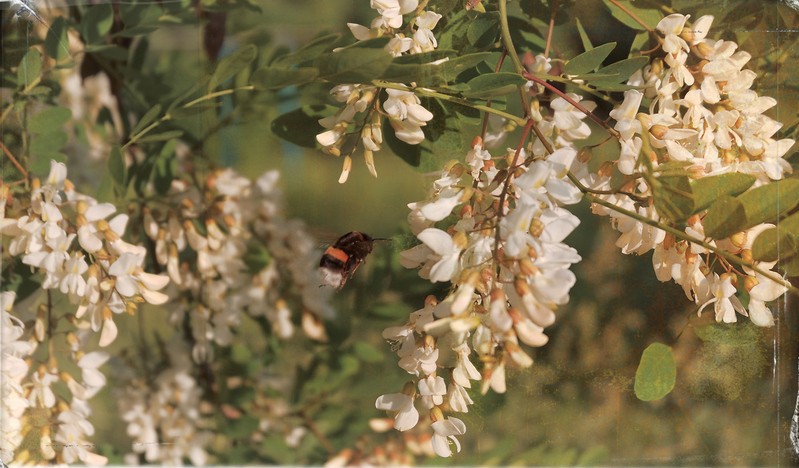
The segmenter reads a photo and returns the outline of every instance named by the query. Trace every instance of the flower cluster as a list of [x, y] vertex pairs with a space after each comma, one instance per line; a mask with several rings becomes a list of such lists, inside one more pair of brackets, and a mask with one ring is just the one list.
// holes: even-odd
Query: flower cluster
[[25, 360], [35, 349], [37, 343], [22, 339], [25, 333], [24, 323], [12, 315], [11, 311], [15, 297], [14, 292], [1, 292], [0, 297], [0, 350], [2, 354], [0, 368], [0, 414], [2, 414], [2, 425], [0, 425], [0, 461], [6, 464], [11, 463], [14, 457], [14, 451], [21, 444], [23, 437], [21, 419], [29, 405], [22, 386], [23, 380], [29, 372], [29, 363]]
[[[629, 83], [644, 90], [626, 90], [624, 101], [610, 113], [620, 134], [621, 152], [616, 165], [620, 173], [629, 176], [642, 171], [644, 162], [654, 168], [666, 162], [681, 162], [694, 179], [731, 172], [751, 174], [757, 178], [756, 186], [782, 179], [792, 168], [783, 158], [794, 140], [773, 138], [782, 124], [763, 114], [777, 103], [773, 98], [760, 96], [751, 88], [757, 74], [744, 68], [751, 56], [731, 41], [708, 39], [707, 35], [713, 16], [703, 16], [689, 26], [687, 16], [672, 14], [660, 21], [656, 29], [663, 35], [662, 46], [665, 57], [656, 59], [630, 78]], [[686, 296], [701, 306], [699, 311], [712, 304], [717, 322], [736, 322], [736, 313], [747, 316], [758, 326], [772, 326], [775, 320], [765, 304], [785, 293], [785, 288], [748, 268], [738, 271], [727, 265], [719, 274], [713, 271], [708, 250], [605, 207], [594, 205], [595, 213], [611, 216], [614, 225], [622, 234], [617, 243], [624, 253], [642, 254], [654, 249], [653, 262], [658, 279], [664, 281], [673, 280], [684, 288]], [[750, 260], [753, 239], [769, 225], [760, 225], [726, 239], [718, 239], [712, 242], [717, 247]], [[654, 206], [638, 203], [626, 194], [600, 196], [612, 204], [656, 221], [661, 219]], [[689, 218], [685, 232], [694, 238], [705, 239], [702, 214]], [[628, 183], [631, 194], [645, 198], [652, 195], [651, 188], [643, 178]], [[593, 175], [586, 179], [593, 189], [610, 189], [610, 177]], [[750, 297], [748, 312], [734, 294], [745, 288]], [[765, 270], [773, 269], [774, 263], [758, 262], [754, 265]], [[638, 112], [645, 97], [651, 100], [647, 112]], [[641, 154], [646, 142], [652, 148], [652, 156]]]
[[[210, 171], [198, 184], [180, 179], [174, 180], [162, 203], [142, 208], [143, 230], [153, 243], [156, 262], [164, 268], [170, 278], [175, 298], [169, 320], [178, 327], [188, 331], [189, 354], [176, 336], [168, 348], [170, 364], [151, 384], [133, 378], [125, 397], [119, 401], [133, 444], [132, 462], [142, 456], [148, 462], [178, 464], [187, 458], [195, 465], [206, 465], [208, 456], [205, 447], [211, 433], [198, 429], [209, 422], [209, 416], [198, 412], [197, 407], [208, 404], [200, 397], [210, 390], [197, 376], [197, 368], [191, 361], [204, 366], [213, 366], [215, 348], [232, 346], [237, 328], [248, 322], [263, 320], [265, 328], [281, 340], [293, 338], [298, 323], [308, 337], [320, 341], [328, 339], [321, 319], [333, 317], [333, 311], [328, 303], [329, 289], [320, 288], [317, 273], [319, 253], [316, 243], [299, 221], [284, 218], [277, 171], [268, 171], [253, 182], [230, 168]], [[262, 404], [271, 408], [251, 436], [256, 437], [272, 431], [286, 432], [299, 441], [303, 429], [276, 409], [290, 407], [282, 397], [265, 403], [257, 396], [250, 404], [257, 408]], [[248, 379], [249, 385], [263, 384]], [[174, 409], [168, 412], [161, 410], [166, 406]]]
[[[361, 143], [366, 164], [371, 174], [377, 176], [374, 160], [374, 152], [380, 151], [383, 141], [381, 112], [385, 114], [393, 128], [397, 138], [409, 144], [420, 144], [424, 139], [422, 128], [433, 118], [433, 114], [421, 105], [421, 101], [412, 91], [403, 89], [386, 89], [387, 97], [382, 104], [382, 112], [379, 108], [381, 88], [362, 84], [342, 84], [334, 87], [330, 92], [337, 101], [346, 104], [336, 114], [320, 119], [319, 123], [327, 130], [317, 135], [316, 139], [326, 153], [336, 156], [346, 155], [339, 183], [347, 181], [352, 163], [351, 155]], [[442, 16], [432, 11], [418, 10], [418, 0], [372, 0], [371, 5], [379, 14], [368, 27], [353, 23], [347, 23], [351, 31], [358, 41], [382, 37], [391, 37], [384, 49], [393, 56], [405, 55], [432, 51], [438, 46], [432, 31]], [[415, 18], [402, 30], [403, 16], [416, 12]], [[353, 129], [356, 116], [365, 112], [362, 124]]]
[[282, 218], [276, 171], [267, 172], [253, 183], [230, 168], [211, 172], [199, 188], [179, 179], [174, 180], [167, 196], [169, 208], [143, 208], [144, 231], [154, 243], [157, 262], [164, 267], [180, 294], [169, 320], [176, 324], [189, 319], [195, 344], [192, 353], [197, 363], [207, 362], [212, 359], [212, 343], [222, 346], [230, 346], [233, 336], [232, 330], [241, 323], [243, 313], [266, 317], [277, 336], [285, 340], [293, 335], [294, 328], [287, 300], [282, 294], [284, 283], [293, 285], [301, 302], [302, 326], [307, 335], [318, 340], [326, 339], [320, 318], [333, 315], [326, 301], [329, 291], [318, 288], [315, 265], [318, 255], [313, 241], [299, 222]]
[[174, 466], [181, 465], [186, 457], [196, 466], [206, 465], [208, 456], [205, 448], [212, 437], [212, 432], [201, 429], [201, 401], [202, 391], [193, 376], [193, 367], [188, 351], [180, 340], [173, 339], [167, 345], [170, 361], [170, 367], [162, 371], [149, 387], [143, 380], [136, 379], [122, 389], [118, 401], [121, 417], [127, 424], [127, 433], [133, 439], [132, 452], [124, 457], [129, 465], [139, 465], [139, 455], [143, 455], [145, 462], [165, 464]]
[[[146, 252], [144, 247], [128, 243], [122, 239], [129, 217], [125, 214], [115, 214], [116, 208], [108, 203], [98, 203], [95, 199], [75, 191], [73, 186], [66, 178], [67, 173], [65, 164], [52, 161], [50, 175], [44, 183], [34, 180], [29, 200], [15, 198], [10, 206], [5, 206], [4, 215], [0, 222], [0, 234], [10, 237], [8, 252], [44, 277], [40, 288], [47, 290], [60, 290], [76, 306], [75, 319], [87, 318], [92, 331], [101, 331], [100, 346], [106, 346], [115, 340], [117, 333], [114, 315], [124, 312], [135, 314], [139, 303], [163, 304], [169, 297], [159, 291], [168, 284], [168, 277], [145, 272], [143, 268]], [[35, 333], [40, 342], [44, 339], [44, 318], [41, 313], [37, 319]]]
[[[578, 153], [573, 142], [590, 135], [590, 128], [583, 122], [584, 114], [577, 113], [561, 98], [555, 98], [546, 110], [535, 104], [537, 119], [525, 128], [524, 140], [534, 124], [542, 138], [510, 150], [497, 160], [483, 147], [483, 139], [476, 137], [464, 163], [453, 162], [439, 175], [427, 200], [410, 204], [409, 225], [421, 244], [401, 253], [401, 263], [408, 268], [421, 267], [420, 276], [434, 282], [452, 282], [451, 293], [441, 302], [429, 296], [424, 308], [413, 313], [405, 325], [385, 329], [383, 336], [395, 345], [400, 367], [413, 376], [401, 393], [382, 395], [376, 400], [376, 408], [396, 412], [394, 427], [402, 432], [413, 428], [419, 420], [417, 399], [429, 414], [433, 433], [432, 444], [435, 453], [445, 458], [461, 448], [456, 437], [467, 430], [460, 418], [444, 417], [444, 411], [467, 412], [472, 401], [468, 392], [472, 381], [481, 380], [483, 394], [490, 389], [502, 394], [506, 390], [505, 373], [506, 366], [530, 367], [533, 360], [521, 346], [541, 347], [549, 340], [543, 330], [554, 323], [556, 307], [567, 303], [576, 276], [568, 268], [581, 259], [575, 250], [562, 242], [580, 222], [562, 206], [578, 203], [581, 193], [566, 177]], [[472, 361], [484, 363], [480, 372]]]
[[[135, 314], [140, 303], [162, 304], [169, 298], [159, 291], [167, 285], [168, 277], [144, 272], [145, 248], [122, 240], [128, 220], [127, 214], [115, 214], [115, 207], [79, 193], [67, 178], [66, 165], [52, 161], [49, 176], [44, 182], [34, 178], [30, 192], [12, 190], [7, 184], [0, 199], [0, 232], [7, 240], [7, 253], [14, 269], [31, 269], [33, 280], [40, 280], [40, 291], [45, 291], [49, 299], [37, 307], [21, 306], [12, 311], [13, 293], [3, 292], [3, 370], [9, 373], [3, 380], [4, 401], [9, 405], [4, 415], [3, 427], [9, 429], [3, 440], [3, 455], [9, 458], [22, 441], [19, 436], [29, 437], [38, 450], [24, 449], [13, 454], [16, 462], [48, 460], [67, 463], [105, 464], [105, 458], [91, 452], [87, 440], [95, 431], [88, 419], [91, 410], [87, 402], [105, 385], [106, 379], [99, 369], [110, 357], [104, 352], [84, 352], [86, 344], [99, 332], [99, 346], [106, 346], [115, 340], [117, 332], [114, 316], [123, 312]], [[55, 311], [51, 294], [60, 291], [68, 300], [73, 311], [63, 316]], [[37, 366], [21, 359], [32, 354], [40, 344], [46, 344], [49, 357]], [[54, 339], [63, 336], [70, 352], [56, 355], [52, 352]], [[55, 383], [65, 384], [69, 397], [53, 392]], [[68, 331], [57, 325], [63, 318], [73, 327]], [[36, 421], [58, 421], [55, 425], [37, 426]], [[14, 428], [25, 428], [26, 433], [16, 433]]]

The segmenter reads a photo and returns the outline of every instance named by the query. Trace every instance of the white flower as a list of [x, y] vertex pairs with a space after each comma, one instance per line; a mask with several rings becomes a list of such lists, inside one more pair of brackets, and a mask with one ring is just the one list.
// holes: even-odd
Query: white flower
[[428, 408], [432, 408], [443, 403], [443, 398], [447, 391], [445, 382], [443, 378], [439, 376], [428, 375], [426, 378], [422, 379], [418, 382], [418, 386], [423, 405]]
[[460, 452], [461, 447], [459, 441], [455, 436], [465, 434], [466, 430], [466, 426], [460, 419], [452, 417], [448, 417], [445, 419], [433, 422], [431, 426], [434, 432], [432, 440], [434, 450], [437, 455], [443, 457], [449, 457], [453, 454], [450, 446], [450, 442], [455, 445], [456, 452]]
[[417, 236], [421, 241], [433, 251], [435, 255], [431, 261], [435, 262], [430, 270], [430, 279], [432, 282], [449, 281], [460, 271], [459, 260], [461, 249], [446, 232], [436, 228], [427, 228]]
[[389, 411], [396, 411], [394, 428], [400, 431], [406, 431], [416, 426], [419, 418], [419, 414], [414, 405], [412, 396], [400, 393], [382, 395], [376, 399], [375, 406], [377, 409]]

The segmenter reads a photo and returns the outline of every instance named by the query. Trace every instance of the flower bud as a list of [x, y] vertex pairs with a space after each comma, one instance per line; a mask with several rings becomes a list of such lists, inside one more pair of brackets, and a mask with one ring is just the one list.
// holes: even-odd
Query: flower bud
[[652, 126], [649, 130], [650, 134], [654, 136], [655, 138], [659, 139], [663, 139], [669, 130], [669, 128], [663, 125], [657, 124]]
[[746, 276], [744, 280], [744, 287], [747, 292], [750, 292], [753, 288], [759, 284], [759, 281], [753, 276]]

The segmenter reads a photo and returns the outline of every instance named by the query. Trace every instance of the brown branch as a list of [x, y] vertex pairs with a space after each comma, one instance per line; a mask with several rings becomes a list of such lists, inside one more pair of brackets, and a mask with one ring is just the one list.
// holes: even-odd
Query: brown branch
[[611, 127], [603, 120], [587, 109], [579, 103], [557, 88], [546, 81], [528, 72], [524, 72], [523, 75], [526, 79], [533, 81], [543, 86], [552, 92], [565, 100], [574, 107], [583, 113], [595, 122], [601, 126], [609, 133], [616, 138], [620, 138], [620, 133]]
[[22, 166], [6, 146], [0, 141], [0, 147], [12, 163], [17, 169], [27, 180], [29, 176], [28, 173]]

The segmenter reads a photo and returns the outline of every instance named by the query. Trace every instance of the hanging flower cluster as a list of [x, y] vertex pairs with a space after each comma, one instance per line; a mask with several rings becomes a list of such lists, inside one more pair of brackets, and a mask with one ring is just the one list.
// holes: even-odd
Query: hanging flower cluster
[[[691, 25], [687, 24], [688, 16], [673, 13], [659, 22], [657, 29], [663, 36], [662, 48], [666, 55], [663, 59], [656, 59], [632, 76], [628, 83], [644, 89], [626, 91], [624, 101], [610, 113], [620, 134], [621, 152], [616, 166], [621, 174], [632, 175], [639, 171], [643, 162], [639, 157], [646, 138], [653, 151], [652, 155], [642, 155], [654, 169], [665, 162], [683, 162], [694, 179], [731, 172], [751, 174], [757, 178], [755, 186], [781, 179], [792, 169], [783, 157], [794, 143], [791, 139], [775, 140], [774, 135], [783, 125], [762, 113], [777, 104], [775, 100], [750, 90], [757, 74], [743, 68], [752, 56], [731, 41], [707, 39], [707, 34], [714, 17], [704, 15]], [[642, 254], [654, 249], [653, 263], [658, 279], [664, 281], [673, 280], [682, 286], [687, 297], [701, 306], [699, 312], [712, 305], [718, 322], [736, 322], [736, 313], [749, 317], [758, 326], [774, 325], [773, 316], [765, 304], [783, 294], [786, 288], [749, 269], [737, 270], [701, 246], [693, 244], [602, 206], [594, 205], [594, 213], [612, 217], [614, 227], [623, 233], [616, 243], [623, 253]], [[751, 246], [756, 236], [771, 225], [760, 225], [730, 237], [713, 241], [713, 245], [751, 260]], [[654, 206], [638, 203], [626, 194], [599, 196], [615, 205], [653, 220], [661, 219]], [[685, 232], [695, 238], [704, 239], [703, 215], [690, 217]], [[642, 177], [629, 183], [629, 192], [641, 198], [651, 197], [651, 188]], [[610, 189], [610, 177], [592, 175], [586, 179], [593, 189]], [[751, 296], [747, 312], [735, 294], [744, 290]], [[714, 257], [724, 266], [720, 275], [710, 267]], [[769, 271], [777, 262], [756, 262], [755, 266]], [[638, 112], [644, 98], [651, 99], [647, 112]]]
[[[212, 361], [212, 343], [229, 347], [233, 338], [232, 330], [241, 323], [243, 313], [267, 317], [277, 337], [288, 339], [294, 334], [292, 314], [283, 292], [289, 283], [296, 288], [296, 295], [301, 301], [302, 326], [307, 335], [318, 340], [326, 339], [320, 318], [332, 316], [332, 312], [326, 301], [329, 291], [318, 287], [315, 265], [319, 257], [314, 242], [298, 221], [283, 219], [279, 192], [276, 187], [278, 173], [274, 171], [267, 172], [253, 183], [230, 168], [209, 173], [200, 189], [182, 180], [174, 180], [167, 196], [169, 208], [144, 208], [145, 234], [154, 241], [157, 262], [165, 268], [174, 285], [181, 292], [169, 320], [177, 324], [188, 318], [195, 342], [192, 353], [197, 363]], [[255, 251], [261, 258], [251, 259]]]
[[[395, 412], [395, 428], [403, 432], [414, 427], [419, 419], [418, 403], [428, 412], [431, 423], [433, 450], [445, 458], [461, 448], [456, 437], [466, 432], [464, 422], [453, 416], [444, 417], [445, 412], [467, 412], [472, 401], [468, 393], [472, 380], [482, 380], [482, 391], [505, 392], [505, 366], [529, 367], [533, 360], [521, 346], [542, 347], [548, 340], [543, 328], [554, 324], [556, 307], [565, 304], [576, 277], [568, 268], [581, 259], [575, 250], [562, 242], [580, 221], [562, 206], [578, 203], [582, 193], [567, 179], [567, 173], [578, 153], [573, 142], [591, 134], [582, 114], [573, 111], [562, 98], [555, 98], [546, 110], [534, 103], [539, 122], [530, 121], [524, 132], [529, 133], [534, 124], [544, 139], [510, 150], [497, 160], [483, 147], [483, 139], [476, 137], [464, 163], [453, 162], [440, 174], [427, 200], [410, 204], [409, 224], [421, 244], [401, 253], [401, 263], [408, 268], [421, 267], [420, 276], [434, 282], [452, 282], [452, 292], [441, 302], [429, 296], [424, 308], [413, 313], [405, 325], [386, 329], [382, 335], [396, 346], [400, 367], [413, 376], [401, 393], [382, 395], [376, 400], [376, 408]], [[482, 373], [472, 362], [484, 362]]]
[[126, 464], [139, 465], [139, 455], [143, 456], [146, 462], [179, 466], [187, 457], [194, 466], [205, 466], [208, 456], [206, 448], [213, 436], [212, 432], [202, 429], [202, 390], [193, 375], [194, 371], [189, 352], [181, 340], [173, 338], [167, 345], [170, 366], [155, 377], [150, 386], [142, 379], [135, 379], [119, 391], [118, 404], [122, 420], [127, 423], [127, 433], [133, 441], [132, 448], [133, 452], [125, 456]]
[[[115, 340], [118, 331], [113, 316], [122, 313], [135, 314], [140, 303], [163, 304], [169, 297], [160, 292], [170, 280], [165, 276], [144, 272], [145, 248], [122, 240], [128, 219], [126, 214], [115, 214], [115, 207], [77, 192], [67, 177], [66, 165], [52, 161], [49, 177], [43, 182], [34, 179], [29, 197], [14, 196], [6, 185], [0, 203], [0, 233], [8, 239], [7, 253], [22, 264], [17, 268], [30, 268], [35, 276], [42, 278], [40, 288], [49, 295], [59, 291], [67, 297], [74, 311], [63, 317], [75, 328], [71, 332], [55, 331], [59, 318], [52, 314], [52, 298], [32, 312], [27, 308], [12, 311], [14, 294], [3, 292], [3, 320], [7, 325], [3, 330], [3, 370], [9, 373], [3, 384], [9, 411], [4, 413], [4, 427], [11, 431], [5, 435], [2, 450], [6, 461], [22, 441], [20, 435], [38, 443], [39, 451], [24, 450], [15, 454], [15, 461], [53, 460], [68, 463], [105, 464], [105, 458], [91, 452], [87, 440], [95, 430], [88, 420], [91, 410], [87, 402], [105, 385], [106, 379], [98, 370], [110, 357], [104, 352], [84, 353], [85, 343], [98, 331], [100, 346], [106, 346]], [[49, 357], [36, 368], [22, 359], [33, 354], [39, 344], [46, 344]], [[71, 352], [57, 355], [52, 352], [55, 336], [64, 335]], [[51, 386], [59, 382], [67, 386], [71, 398], [58, 397]], [[79, 377], [68, 370], [67, 359], [81, 371]], [[33, 420], [58, 421], [55, 425], [36, 426]], [[27, 429], [27, 433], [14, 432], [14, 427]]]
[[[170, 281], [167, 276], [148, 273], [143, 270], [146, 248], [121, 240], [129, 218], [126, 214], [115, 214], [116, 208], [108, 203], [99, 203], [91, 197], [78, 193], [66, 178], [67, 173], [65, 164], [52, 161], [50, 175], [44, 183], [34, 180], [29, 200], [14, 199], [9, 207], [4, 200], [4, 216], [0, 222], [0, 234], [10, 237], [8, 252], [43, 276], [42, 289], [62, 291], [76, 307], [75, 319], [87, 319], [92, 331], [101, 331], [100, 346], [106, 346], [115, 340], [117, 331], [113, 316], [125, 312], [134, 315], [139, 303], [163, 304], [169, 297], [159, 291]], [[36, 322], [36, 336], [40, 341], [44, 339], [44, 318], [41, 313]]]
[[[153, 241], [156, 261], [166, 270], [176, 291], [170, 321], [178, 327], [188, 325], [190, 348], [174, 337], [168, 346], [170, 367], [160, 372], [152, 383], [133, 377], [120, 401], [120, 411], [128, 425], [128, 434], [134, 439], [133, 452], [127, 456], [131, 462], [144, 458], [146, 462], [178, 464], [187, 459], [196, 465], [206, 465], [208, 457], [205, 447], [212, 433], [201, 429], [209, 419], [197, 409], [208, 404], [202, 397], [207, 389], [198, 384], [194, 363], [211, 365], [215, 346], [226, 347], [234, 343], [236, 330], [247, 318], [265, 318], [275, 337], [286, 340], [295, 335], [295, 314], [290, 304], [297, 304], [302, 330], [312, 339], [322, 341], [327, 339], [321, 318], [330, 318], [334, 313], [328, 303], [330, 289], [320, 288], [317, 273], [319, 253], [316, 243], [299, 221], [284, 218], [277, 171], [268, 171], [253, 182], [231, 169], [212, 170], [203, 180], [200, 187], [181, 179], [174, 179], [163, 203], [143, 208], [144, 232]], [[256, 434], [277, 431], [292, 433], [298, 441], [301, 422], [289, 428], [290, 421], [281, 412], [268, 412]], [[272, 408], [289, 408], [289, 403], [282, 398], [272, 401]], [[168, 413], [161, 410], [166, 406], [173, 408]], [[264, 382], [250, 382], [260, 388]], [[215, 414], [218, 408], [207, 411]]]
[[[377, 176], [374, 160], [374, 152], [380, 151], [383, 141], [381, 112], [387, 117], [398, 139], [410, 144], [420, 144], [424, 139], [422, 128], [434, 115], [421, 105], [420, 99], [410, 90], [386, 89], [387, 96], [379, 110], [381, 89], [371, 85], [357, 84], [342, 84], [334, 87], [330, 93], [337, 101], [346, 104], [336, 114], [320, 119], [319, 123], [327, 130], [317, 135], [316, 139], [326, 153], [336, 156], [345, 155], [343, 167], [339, 182], [343, 183], [347, 180], [352, 164], [351, 154], [361, 143], [366, 164], [371, 174]], [[419, 0], [372, 0], [371, 5], [379, 14], [368, 27], [353, 23], [347, 24], [356, 39], [360, 41], [381, 37], [392, 37], [384, 49], [393, 56], [398, 56], [432, 51], [438, 46], [432, 31], [442, 16], [432, 11], [418, 10]], [[415, 18], [403, 29], [403, 16], [416, 12]], [[361, 125], [353, 125], [356, 115], [366, 112]]]

